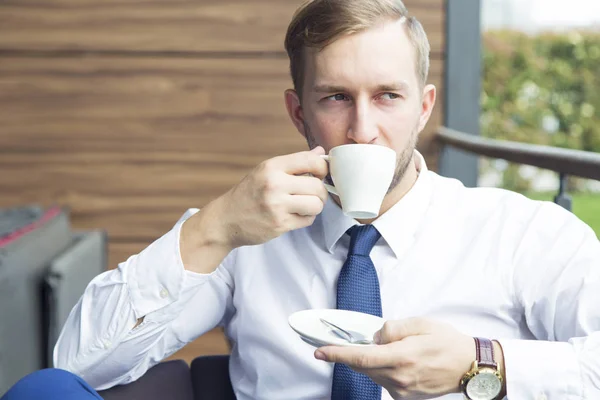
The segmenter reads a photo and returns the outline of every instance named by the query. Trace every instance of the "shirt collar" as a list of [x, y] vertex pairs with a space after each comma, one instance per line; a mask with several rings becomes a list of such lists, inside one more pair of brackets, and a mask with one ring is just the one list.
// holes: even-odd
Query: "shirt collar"
[[[400, 257], [411, 245], [420, 223], [428, 207], [433, 187], [433, 183], [422, 155], [416, 149], [414, 158], [419, 175], [413, 187], [393, 206], [385, 213], [377, 218], [373, 223], [396, 256]], [[342, 210], [333, 199], [329, 198], [320, 217], [321, 224], [327, 250], [332, 253], [338, 241], [350, 227], [359, 224], [356, 220], [345, 215]]]

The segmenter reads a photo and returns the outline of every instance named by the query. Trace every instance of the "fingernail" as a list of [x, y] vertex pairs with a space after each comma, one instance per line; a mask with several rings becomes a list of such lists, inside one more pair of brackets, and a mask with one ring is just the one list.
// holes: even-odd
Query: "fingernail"
[[315, 358], [324, 361], [326, 361], [326, 357], [325, 353], [319, 350], [318, 349], [315, 353]]
[[374, 335], [373, 337], [373, 341], [377, 344], [381, 344], [381, 336], [380, 331], [377, 331]]

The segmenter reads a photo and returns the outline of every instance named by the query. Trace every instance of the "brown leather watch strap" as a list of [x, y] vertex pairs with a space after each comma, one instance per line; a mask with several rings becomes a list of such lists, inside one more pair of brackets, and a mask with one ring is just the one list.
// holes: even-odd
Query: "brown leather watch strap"
[[497, 370], [497, 364], [494, 358], [494, 353], [493, 344], [491, 340], [484, 338], [479, 338], [475, 337], [476, 351], [476, 356], [479, 367], [489, 367]]

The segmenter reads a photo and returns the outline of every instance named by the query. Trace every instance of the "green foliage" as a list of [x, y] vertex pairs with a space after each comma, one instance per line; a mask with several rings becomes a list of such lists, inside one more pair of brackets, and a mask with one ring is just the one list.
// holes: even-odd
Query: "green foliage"
[[502, 188], [509, 188], [514, 191], [521, 193], [527, 191], [530, 187], [528, 180], [522, 177], [519, 173], [519, 164], [509, 164], [502, 176]]
[[[483, 34], [483, 85], [481, 127], [483, 137], [545, 145], [596, 152], [600, 152], [600, 31], [577, 31], [531, 35], [515, 31], [488, 31]], [[518, 166], [512, 164], [502, 172], [502, 184], [504, 188], [521, 192], [530, 189], [530, 179], [522, 177]], [[573, 177], [569, 177], [569, 190], [583, 188], [583, 180]], [[484, 172], [489, 164], [484, 162], [483, 166]]]
[[512, 31], [489, 31], [484, 34], [482, 113], [481, 124], [483, 136], [500, 139], [548, 145], [596, 152], [600, 151], [600, 32], [586, 32], [548, 33], [531, 36], [524, 33]]

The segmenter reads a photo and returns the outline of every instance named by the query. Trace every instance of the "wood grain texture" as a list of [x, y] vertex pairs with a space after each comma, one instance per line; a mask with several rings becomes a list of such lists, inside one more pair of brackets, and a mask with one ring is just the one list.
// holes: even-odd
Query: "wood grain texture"
[[140, 252], [151, 243], [142, 241], [141, 242], [125, 241], [117, 241], [113, 239], [109, 243], [109, 250], [108, 269], [113, 269], [117, 267], [119, 263], [126, 261], [129, 257]]
[[[154, 1], [130, 1], [48, 0], [29, 1], [5, 0], [0, 3], [0, 51], [40, 51], [145, 53], [156, 54], [183, 53], [201, 56], [231, 56], [247, 53], [284, 57], [283, 41], [285, 32], [295, 10], [303, 2], [299, 0], [252, 0]], [[429, 36], [433, 53], [438, 55], [444, 52], [444, 25], [445, 11], [441, 0], [422, 1], [414, 0], [406, 2], [411, 13], [421, 20]]]
[[[283, 91], [290, 85], [285, 60], [211, 60], [165, 59], [147, 60], [100, 57], [77, 60], [63, 59], [42, 59], [34, 63], [28, 58], [5, 58], [0, 65], [0, 167], [5, 173], [0, 175], [0, 188], [3, 192], [0, 204], [4, 205], [31, 202], [46, 204], [56, 203], [70, 207], [74, 225], [80, 229], [105, 228], [114, 240], [147, 241], [156, 239], [170, 228], [188, 207], [200, 207], [227, 190], [263, 159], [306, 149], [305, 141], [293, 128], [283, 105]], [[442, 108], [437, 109], [419, 147], [433, 162], [436, 158], [428, 147], [430, 134], [440, 121]], [[433, 63], [431, 81], [441, 86], [441, 61]]]

